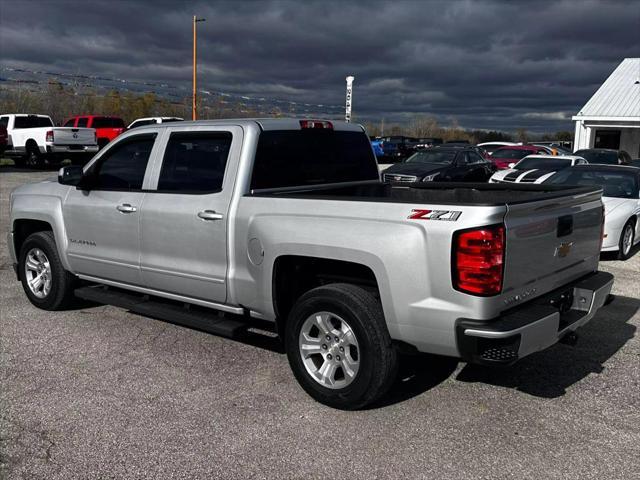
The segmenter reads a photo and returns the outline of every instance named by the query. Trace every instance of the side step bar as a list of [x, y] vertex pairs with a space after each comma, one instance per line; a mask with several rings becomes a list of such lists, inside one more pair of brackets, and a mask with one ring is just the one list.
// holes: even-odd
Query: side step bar
[[76, 289], [74, 293], [77, 297], [91, 302], [111, 305], [130, 310], [132, 312], [204, 331], [228, 338], [236, 338], [242, 335], [252, 326], [250, 322], [241, 321], [230, 318], [219, 312], [187, 304], [182, 304], [150, 296], [99, 285], [100, 286], [89, 286]]

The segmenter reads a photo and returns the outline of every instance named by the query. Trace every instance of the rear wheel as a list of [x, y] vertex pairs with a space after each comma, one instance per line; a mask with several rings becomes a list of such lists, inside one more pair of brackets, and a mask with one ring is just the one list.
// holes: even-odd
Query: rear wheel
[[633, 247], [635, 238], [635, 223], [631, 220], [624, 225], [619, 242], [619, 253], [618, 255], [619, 259], [624, 260], [628, 259], [631, 255], [631, 251]]
[[331, 407], [350, 410], [361, 408], [374, 402], [388, 390], [395, 378], [397, 367], [397, 354], [391, 342], [380, 303], [374, 296], [362, 288], [348, 284], [332, 284], [316, 288], [304, 294], [295, 304], [289, 316], [285, 333], [285, 344], [290, 365], [297, 380], [307, 393], [320, 402]]
[[25, 165], [31, 168], [39, 168], [43, 166], [44, 160], [41, 154], [37, 145], [28, 145], [26, 150]]
[[58, 254], [53, 233], [49, 231], [35, 232], [27, 238], [21, 247], [19, 264], [20, 276], [25, 293], [32, 304], [39, 308], [46, 310], [59, 310], [68, 304], [73, 298], [73, 289], [75, 282], [75, 277], [64, 269]]

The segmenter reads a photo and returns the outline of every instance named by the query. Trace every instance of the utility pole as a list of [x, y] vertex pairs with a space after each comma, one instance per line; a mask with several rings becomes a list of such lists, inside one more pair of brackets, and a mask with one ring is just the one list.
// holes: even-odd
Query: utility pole
[[197, 33], [196, 22], [203, 22], [206, 20], [203, 18], [198, 18], [194, 14], [193, 19], [193, 80], [192, 103], [192, 120], [197, 120]]
[[346, 101], [345, 120], [348, 124], [351, 120], [352, 100], [352, 88], [354, 77], [352, 76], [347, 76], [346, 79], [347, 84], [346, 95]]

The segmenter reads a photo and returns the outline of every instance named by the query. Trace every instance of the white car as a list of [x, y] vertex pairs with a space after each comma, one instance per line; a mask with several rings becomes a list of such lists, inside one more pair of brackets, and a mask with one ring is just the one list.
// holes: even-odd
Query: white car
[[640, 241], [640, 168], [629, 166], [600, 165], [593, 164], [568, 168], [558, 173], [546, 182], [552, 184], [577, 185], [600, 185], [603, 189], [603, 201], [605, 208], [605, 221], [602, 251], [618, 251], [619, 258], [624, 260], [630, 257], [634, 245]]
[[140, 118], [133, 121], [126, 129], [130, 129], [147, 125], [158, 124], [168, 122], [175, 122], [182, 121], [185, 119], [178, 117], [148, 117], [144, 118]]
[[542, 183], [559, 171], [572, 166], [585, 164], [589, 163], [583, 158], [578, 156], [565, 156], [543, 155], [538, 154], [534, 155], [529, 155], [514, 164], [510, 164], [508, 170], [499, 170], [493, 174], [488, 183], [531, 183], [538, 184]]

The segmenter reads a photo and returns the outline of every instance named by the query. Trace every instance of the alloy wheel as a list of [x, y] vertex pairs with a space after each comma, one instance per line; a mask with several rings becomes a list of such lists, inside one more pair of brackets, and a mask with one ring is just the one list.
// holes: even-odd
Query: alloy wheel
[[299, 352], [305, 367], [310, 376], [318, 383], [326, 388], [335, 389], [344, 388], [353, 382], [357, 375], [360, 367], [360, 352], [358, 342], [354, 332], [348, 323], [338, 315], [324, 311], [311, 314], [303, 324], [299, 336]]
[[52, 284], [52, 275], [51, 266], [49, 260], [43, 251], [39, 248], [33, 248], [27, 252], [25, 259], [25, 276], [29, 289], [34, 296], [41, 299], [47, 297], [51, 290]]

